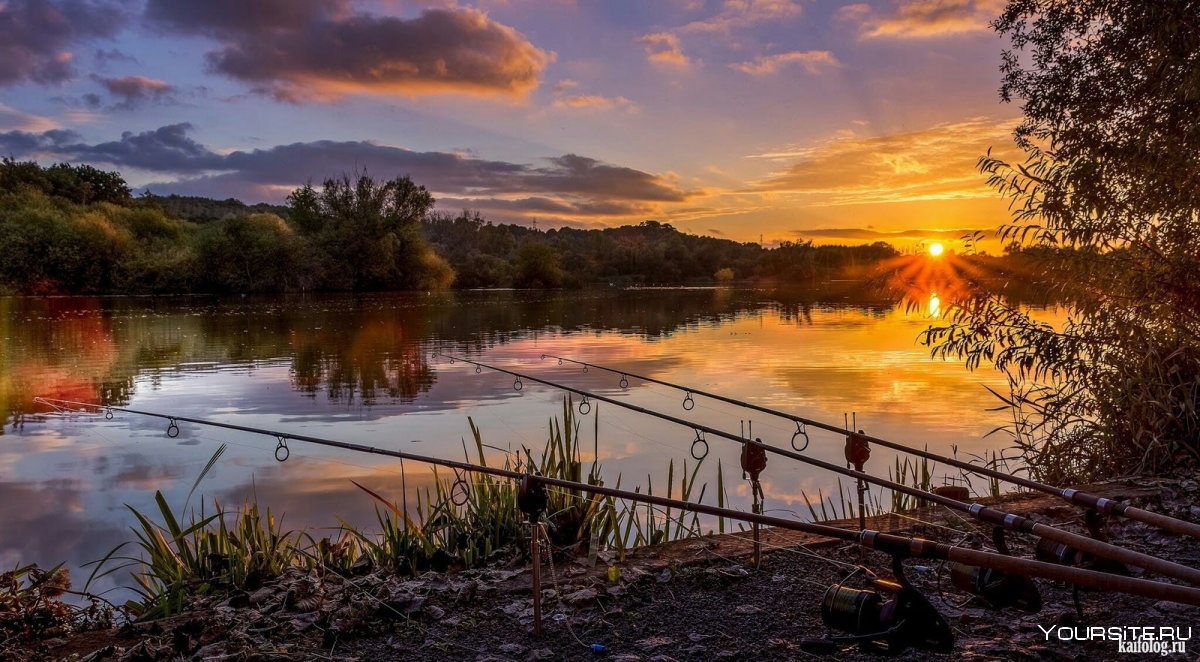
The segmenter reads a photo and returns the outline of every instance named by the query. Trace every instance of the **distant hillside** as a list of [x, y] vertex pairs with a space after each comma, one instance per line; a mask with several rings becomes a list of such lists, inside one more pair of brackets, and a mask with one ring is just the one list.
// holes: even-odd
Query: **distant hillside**
[[553, 288], [589, 286], [701, 285], [732, 282], [787, 283], [861, 276], [900, 255], [885, 242], [856, 246], [815, 246], [810, 242], [789, 242], [773, 247], [690, 234], [654, 219], [620, 227], [535, 229], [512, 224], [494, 224], [469, 211], [456, 216], [434, 213], [434, 196], [407, 177], [384, 181], [366, 177], [327, 180], [321, 187], [305, 186], [293, 192], [285, 206], [177, 195], [133, 197], [121, 174], [68, 163], [44, 167], [36, 163], [0, 159], [0, 293], [123, 293], [429, 290], [448, 288]]
[[139, 201], [159, 207], [170, 216], [198, 223], [217, 221], [255, 213], [273, 213], [286, 219], [288, 215], [288, 207], [263, 203], [248, 205], [234, 198], [219, 200], [204, 197], [172, 195], [164, 196], [147, 194], [140, 197]]

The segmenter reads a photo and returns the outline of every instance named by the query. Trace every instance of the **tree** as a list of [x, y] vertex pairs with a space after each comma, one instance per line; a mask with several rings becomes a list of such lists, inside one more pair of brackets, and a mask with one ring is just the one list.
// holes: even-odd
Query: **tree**
[[122, 205], [129, 204], [132, 199], [129, 187], [119, 173], [103, 171], [86, 164], [76, 165], [61, 163], [44, 168], [33, 162], [18, 162], [10, 158], [2, 158], [0, 162], [0, 191], [15, 192], [22, 188], [37, 190], [47, 195], [62, 198], [78, 204], [87, 204], [105, 202]]
[[1200, 461], [1200, 278], [1200, 124], [1200, 1], [1130, 2], [1123, 0], [1011, 0], [993, 27], [1012, 41], [1003, 58], [1001, 99], [1022, 101], [1024, 120], [1015, 132], [1015, 142], [1026, 158], [1017, 165], [987, 155], [979, 163], [991, 186], [1011, 200], [1014, 221], [1000, 229], [1001, 240], [1039, 248], [1038, 277], [1054, 286], [1070, 310], [1065, 324], [1057, 329], [994, 296], [981, 296], [952, 309], [948, 324], [926, 332], [936, 354], [963, 357], [971, 368], [988, 359], [1011, 377], [1015, 437], [1033, 471], [1054, 482], [1172, 468]]
[[524, 288], [555, 288], [563, 286], [565, 275], [560, 265], [559, 255], [548, 245], [540, 241], [528, 241], [521, 248], [518, 254], [514, 282], [514, 286]]
[[453, 279], [453, 270], [429, 248], [419, 229], [435, 203], [432, 195], [422, 186], [418, 186], [407, 176], [381, 182], [363, 172], [352, 179], [348, 174], [339, 179], [327, 179], [318, 194], [310, 185], [297, 190], [288, 198], [291, 216], [305, 231], [318, 233], [315, 240], [326, 258], [327, 287], [359, 290], [438, 288], [448, 286]]
[[280, 218], [272, 214], [254, 214], [234, 217], [207, 225], [199, 240], [198, 257], [201, 275], [210, 290], [241, 292], [274, 292], [301, 289], [308, 285], [305, 266], [299, 258], [302, 248], [292, 229]]

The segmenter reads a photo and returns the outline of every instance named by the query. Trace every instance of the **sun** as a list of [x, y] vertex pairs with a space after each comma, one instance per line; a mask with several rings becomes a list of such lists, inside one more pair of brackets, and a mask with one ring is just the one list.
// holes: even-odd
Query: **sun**
[[928, 250], [930, 255], [934, 257], [938, 257], [942, 255], [945, 249], [942, 243], [938, 242], [934, 242], [929, 245]]

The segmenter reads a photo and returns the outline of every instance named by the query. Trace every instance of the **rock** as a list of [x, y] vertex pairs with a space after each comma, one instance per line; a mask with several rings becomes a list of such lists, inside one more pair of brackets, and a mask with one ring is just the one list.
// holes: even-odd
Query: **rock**
[[526, 659], [529, 660], [546, 660], [553, 659], [555, 656], [553, 650], [549, 648], [541, 648], [530, 651], [530, 652]]
[[545, 600], [552, 600], [558, 596], [558, 592], [554, 589], [544, 589], [542, 592], [542, 598]]
[[317, 612], [311, 612], [298, 615], [289, 620], [291, 626], [299, 632], [305, 631], [313, 626], [319, 618], [320, 614]]
[[591, 588], [585, 588], [568, 594], [563, 597], [563, 601], [574, 606], [581, 606], [589, 604], [597, 598], [598, 594], [596, 590]]
[[658, 583], [667, 583], [671, 581], [673, 574], [671, 570], [668, 568], [662, 571], [656, 578]]
[[693, 642], [700, 642], [708, 639], [712, 637], [712, 635], [697, 633], [694, 632], [688, 635], [688, 639]]
[[639, 640], [635, 645], [638, 649], [649, 652], [661, 647], [671, 644], [672, 640], [668, 637], [662, 636]]
[[515, 643], [507, 643], [499, 646], [497, 650], [506, 655], [518, 656], [524, 653], [526, 649], [525, 647]]
[[429, 605], [424, 608], [424, 612], [431, 620], [441, 620], [445, 615], [445, 610], [435, 605]]
[[666, 655], [656, 655], [649, 658], [649, 662], [677, 662], [676, 659]]
[[759, 607], [754, 605], [744, 604], [734, 608], [734, 614], [745, 615], [752, 615], [761, 613], [764, 611]]
[[683, 653], [690, 655], [697, 655], [706, 651], [707, 647], [703, 645], [697, 644], [684, 649], [683, 648]]
[[1180, 604], [1168, 601], [1159, 601], [1154, 604], [1154, 608], [1159, 611], [1176, 614], [1187, 613], [1195, 611], [1195, 607]]
[[618, 585], [609, 587], [606, 592], [610, 595], [615, 597], [624, 595], [628, 592], [626, 588]]

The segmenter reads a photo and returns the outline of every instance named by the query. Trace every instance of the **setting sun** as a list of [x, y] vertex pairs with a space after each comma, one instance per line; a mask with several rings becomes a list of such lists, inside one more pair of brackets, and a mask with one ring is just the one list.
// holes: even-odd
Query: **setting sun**
[[944, 247], [942, 243], [936, 242], [930, 244], [928, 248], [929, 254], [934, 257], [937, 257], [942, 255], [944, 251]]

